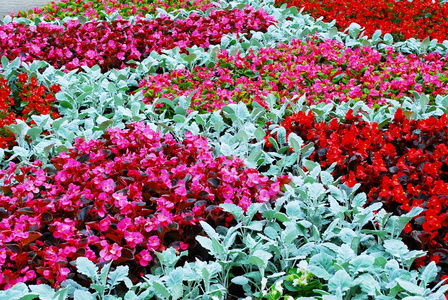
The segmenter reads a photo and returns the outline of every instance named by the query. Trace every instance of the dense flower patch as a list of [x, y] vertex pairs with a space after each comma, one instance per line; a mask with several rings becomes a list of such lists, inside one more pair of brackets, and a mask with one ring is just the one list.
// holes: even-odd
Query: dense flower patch
[[157, 14], [157, 8], [161, 8], [168, 12], [177, 9], [191, 10], [195, 9], [206, 10], [214, 7], [209, 0], [199, 0], [189, 1], [185, 0], [165, 1], [143, 0], [135, 0], [131, 2], [126, 0], [92, 0], [87, 2], [80, 0], [63, 0], [59, 3], [53, 2], [48, 4], [41, 8], [35, 8], [25, 12], [20, 12], [14, 15], [16, 17], [25, 17], [31, 19], [38, 17], [44, 20], [49, 21], [57, 19], [63, 19], [66, 17], [74, 17], [83, 15], [91, 19], [105, 19], [106, 15], [118, 12], [122, 17], [133, 16], [139, 16], [143, 17], [147, 14]]
[[32, 123], [30, 118], [32, 115], [51, 114], [54, 119], [59, 116], [54, 106], [55, 98], [55, 93], [61, 89], [58, 85], [54, 85], [48, 88], [43, 85], [38, 83], [34, 76], [29, 81], [27, 74], [23, 73], [18, 75], [17, 87], [15, 91], [11, 91], [10, 87], [6, 79], [0, 78], [0, 148], [10, 149], [16, 143], [14, 134], [8, 130], [5, 126], [16, 123], [16, 119], [20, 119], [26, 122]]
[[[286, 118], [282, 124], [288, 135], [294, 133], [301, 137], [305, 144], [313, 142], [316, 148], [310, 158], [325, 168], [337, 162], [334, 172], [335, 177], [342, 176], [342, 182], [351, 187], [361, 182], [360, 190], [367, 194], [369, 203], [382, 202], [387, 211], [399, 215], [409, 212], [415, 206], [421, 207], [425, 210], [404, 228], [403, 239], [412, 248], [428, 250], [428, 255], [417, 263], [418, 268], [433, 259], [442, 267], [442, 275], [448, 275], [448, 236], [446, 228], [448, 227], [447, 211], [448, 207], [448, 120], [445, 114], [439, 119], [433, 117], [419, 121], [406, 119], [400, 108], [387, 128], [378, 128], [378, 124], [362, 121], [361, 116], [353, 116], [351, 111], [346, 115], [345, 122], [339, 122], [335, 119], [328, 123], [315, 121], [314, 114], [300, 112]], [[266, 144], [270, 147], [269, 134], [266, 138]]]
[[430, 1], [424, 0], [402, 1], [389, 0], [373, 1], [337, 0], [322, 1], [310, 0], [275, 0], [278, 5], [286, 3], [290, 6], [304, 7], [304, 12], [312, 13], [310, 14], [316, 18], [323, 16], [327, 21], [336, 20], [336, 24], [339, 28], [344, 29], [354, 22], [359, 24], [365, 28], [365, 33], [370, 37], [376, 30], [380, 29], [383, 34], [390, 33], [396, 38], [400, 40], [412, 38], [412, 37], [422, 39], [429, 37], [432, 39], [436, 38], [440, 43], [448, 38], [447, 24], [448, 4], [442, 3], [438, 0]]
[[172, 245], [181, 249], [194, 248], [196, 244], [195, 238], [201, 231], [198, 221], [206, 220], [215, 226], [228, 224], [233, 218], [224, 214], [218, 204], [223, 203], [235, 203], [245, 210], [253, 202], [266, 202], [274, 200], [287, 180], [273, 182], [253, 169], [244, 168], [244, 161], [234, 158], [214, 157], [205, 139], [188, 134], [182, 142], [176, 142], [170, 134], [163, 136], [141, 122], [130, 124], [126, 130], [110, 129], [101, 140], [77, 140], [73, 149], [56, 157], [52, 161], [56, 170], [43, 170], [37, 161], [31, 166], [19, 167], [11, 163], [9, 170], [0, 172], [3, 183], [0, 199], [1, 214], [0, 229], [0, 289], [8, 288], [17, 282], [49, 282], [55, 285], [72, 276], [73, 266], [69, 263], [82, 255], [96, 263], [107, 261], [129, 265], [133, 271], [135, 281], [148, 271], [144, 268], [153, 261], [154, 251], [161, 251]]
[[[448, 70], [446, 61], [439, 54], [407, 55], [390, 51], [385, 55], [371, 48], [366, 47], [355, 49], [345, 48], [343, 44], [336, 41], [321, 41], [314, 39], [304, 42], [296, 40], [289, 44], [279, 44], [277, 49], [265, 48], [256, 53], [251, 51], [244, 58], [239, 54], [232, 56], [225, 51], [218, 54], [219, 61], [215, 69], [196, 68], [192, 71], [180, 70], [165, 74], [152, 75], [142, 81], [140, 85], [144, 91], [146, 103], [152, 103], [159, 97], [172, 99], [182, 95], [188, 95], [196, 90], [192, 99], [192, 108], [202, 111], [211, 111], [220, 109], [224, 105], [241, 101], [249, 105], [255, 101], [266, 107], [265, 98], [268, 94], [273, 94], [283, 103], [294, 96], [300, 96], [305, 93], [310, 104], [337, 102], [344, 102], [352, 99], [366, 102], [369, 106], [385, 104], [387, 98], [399, 100], [406, 96], [412, 96], [412, 91], [429, 94], [432, 100], [437, 94], [447, 94]], [[158, 103], [157, 107], [163, 107], [164, 103]]]
[[202, 17], [193, 13], [188, 18], [174, 20], [166, 16], [152, 20], [138, 19], [134, 25], [125, 20], [120, 20], [111, 22], [93, 21], [82, 25], [76, 20], [71, 20], [60, 26], [47, 23], [41, 23], [35, 27], [13, 22], [6, 25], [0, 26], [0, 56], [5, 56], [10, 59], [20, 57], [22, 61], [31, 62], [35, 60], [45, 60], [57, 68], [65, 67], [69, 70], [85, 65], [90, 67], [97, 64], [105, 71], [114, 68], [124, 67], [127, 60], [141, 60], [147, 57], [153, 51], [178, 47], [184, 52], [186, 48], [195, 45], [206, 48], [213, 44], [219, 44], [223, 36], [230, 33], [237, 35], [245, 34], [249, 37], [251, 31], [264, 31], [276, 21], [263, 10], [255, 11], [251, 6], [243, 10], [237, 9], [225, 11], [212, 11], [209, 17]]

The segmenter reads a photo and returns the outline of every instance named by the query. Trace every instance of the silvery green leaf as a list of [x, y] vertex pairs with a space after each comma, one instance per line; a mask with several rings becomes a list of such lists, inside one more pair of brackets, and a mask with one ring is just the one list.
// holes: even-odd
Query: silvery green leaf
[[356, 274], [358, 273], [367, 271], [371, 269], [375, 261], [375, 258], [369, 255], [368, 255], [363, 254], [356, 257], [350, 261], [350, 265], [349, 269], [352, 274]]
[[79, 257], [76, 261], [76, 264], [78, 272], [89, 277], [92, 281], [97, 277], [98, 267], [91, 261], [87, 258], [83, 257]]
[[271, 165], [268, 171], [267, 171], [263, 173], [262, 174], [266, 176], [270, 176], [279, 175], [280, 172], [280, 168], [278, 166], [272, 165]]
[[291, 219], [285, 214], [280, 212], [276, 212], [274, 215], [274, 216], [278, 221], [282, 222], [282, 223], [291, 221]]
[[332, 274], [329, 272], [333, 272], [334, 268], [333, 263], [333, 259], [330, 255], [323, 253], [319, 253], [311, 257], [308, 267], [311, 273], [312, 273], [316, 276], [325, 280], [330, 280], [331, 277], [332, 279]]
[[424, 269], [422, 273], [420, 275], [420, 279], [422, 280], [423, 284], [428, 284], [430, 283], [436, 278], [438, 270], [436, 265], [434, 261], [431, 261]]
[[406, 254], [409, 253], [409, 249], [408, 248], [402, 241], [398, 240], [388, 240], [384, 241], [384, 247], [386, 251], [395, 257], [401, 257]]
[[398, 278], [396, 280], [399, 285], [406, 291], [412, 294], [417, 295], [423, 295], [425, 291], [425, 289], [420, 287], [417, 285], [409, 281]]
[[93, 289], [98, 292], [99, 295], [104, 295], [104, 291], [106, 290], [106, 286], [98, 284], [92, 284], [91, 283], [90, 288]]
[[249, 280], [247, 277], [243, 276], [237, 276], [231, 279], [232, 284], [233, 283], [239, 285], [244, 285], [248, 284]]
[[16, 146], [14, 146], [12, 150], [13, 152], [13, 157], [18, 157], [22, 160], [27, 160], [27, 159], [29, 155], [29, 151], [26, 149], [22, 147]]
[[184, 294], [184, 285], [180, 282], [179, 282], [174, 285], [175, 286], [170, 287], [172, 299], [174, 300], [179, 299], [181, 299]]
[[365, 204], [367, 200], [366, 195], [365, 193], [360, 193], [356, 195], [351, 202], [351, 206], [355, 208], [356, 207], [363, 207]]
[[308, 171], [312, 171], [314, 168], [319, 167], [321, 166], [316, 162], [310, 160], [304, 159], [303, 160], [303, 165], [306, 167]]
[[9, 60], [6, 56], [2, 56], [1, 61], [3, 68], [3, 69], [7, 69], [9, 64]]
[[244, 143], [247, 143], [249, 140], [249, 136], [247, 132], [243, 129], [241, 129], [240, 131], [239, 129], [237, 136], [235, 136], [239, 139], [238, 140]]
[[305, 215], [304, 214], [302, 210], [298, 201], [294, 201], [287, 203], [285, 206], [286, 211], [286, 215], [290, 217], [300, 218], [304, 218]]
[[334, 292], [335, 292], [341, 296], [342, 296], [345, 291], [349, 290], [352, 286], [353, 280], [348, 273], [344, 270], [338, 270], [332, 277], [328, 282], [328, 287], [329, 291]]
[[347, 244], [351, 244], [352, 240], [357, 236], [355, 232], [352, 229], [348, 228], [342, 228], [338, 236], [341, 240], [342, 241]]
[[261, 150], [256, 150], [249, 155], [246, 160], [246, 163], [254, 168], [257, 168], [258, 166], [258, 164], [257, 164], [263, 153]]
[[82, 290], [75, 290], [74, 295], [74, 300], [95, 300], [96, 298], [96, 296], [91, 294], [90, 292]]
[[272, 257], [272, 254], [264, 250], [258, 249], [259, 250], [255, 250], [253, 254], [249, 257], [249, 262], [253, 264], [258, 266], [260, 268], [266, 268], [269, 261]]
[[430, 39], [431, 38], [427, 37], [421, 42], [420, 47], [422, 53], [426, 53], [427, 50], [430, 43]]
[[165, 286], [160, 283], [156, 281], [152, 282], [154, 289], [156, 293], [159, 297], [164, 297], [162, 298], [166, 299], [170, 298], [170, 294], [166, 288]]
[[[223, 204], [218, 205], [223, 208], [224, 211], [228, 212], [233, 215], [238, 222], [240, 222], [242, 219], [244, 215], [243, 209], [240, 207], [234, 204], [227, 203], [223, 203]], [[216, 238], [217, 236], [216, 234], [214, 237]], [[208, 234], [207, 230], [206, 233]], [[208, 235], [211, 237], [213, 237], [212, 236]]]
[[41, 284], [37, 285], [32, 285], [29, 287], [31, 290], [31, 292], [39, 295], [39, 299], [44, 300], [53, 300], [55, 293], [54, 289], [53, 289], [49, 286], [45, 284]]
[[337, 257], [338, 259], [343, 261], [344, 262], [351, 262], [352, 259], [356, 257], [356, 256], [355, 252], [351, 249], [350, 245], [346, 244], [343, 244], [339, 249], [337, 255]]
[[18, 137], [25, 137], [27, 133], [30, 128], [25, 122], [19, 119], [17, 119], [16, 122], [18, 124], [13, 124], [5, 126], [7, 128]]
[[184, 116], [178, 114], [173, 116], [173, 121], [177, 123], [181, 123], [181, 124], [185, 123], [186, 119]]
[[108, 283], [111, 288], [118, 284], [120, 282], [124, 280], [128, 276], [129, 272], [129, 267], [127, 266], [118, 266], [114, 271], [110, 273], [108, 277], [109, 277]]
[[266, 227], [264, 230], [264, 234], [271, 239], [277, 239], [279, 235], [278, 231], [276, 230], [272, 227]]
[[204, 221], [200, 221], [200, 223], [202, 227], [205, 232], [210, 238], [214, 238], [218, 240], [219, 238], [218, 234], [216, 232], [208, 223]]
[[356, 278], [353, 283], [353, 286], [358, 285], [361, 287], [362, 292], [363, 292], [370, 296], [378, 296], [381, 290], [381, 287], [378, 282], [372, 275], [368, 274], [361, 274], [360, 276], [356, 277]]
[[322, 183], [326, 186], [330, 185], [334, 183], [334, 177], [329, 172], [325, 171], [321, 171], [320, 174], [321, 179]]

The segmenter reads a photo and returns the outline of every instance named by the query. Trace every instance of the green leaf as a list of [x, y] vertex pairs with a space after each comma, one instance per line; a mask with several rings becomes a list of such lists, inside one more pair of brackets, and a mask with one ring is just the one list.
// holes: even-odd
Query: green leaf
[[75, 290], [74, 295], [74, 300], [96, 300], [96, 297], [89, 292], [88, 291], [80, 290]]
[[243, 276], [237, 276], [233, 278], [232, 277], [231, 282], [238, 285], [243, 285], [241, 286], [248, 284], [249, 280], [247, 277]]
[[109, 278], [108, 282], [111, 288], [118, 284], [118, 283], [122, 281], [128, 276], [129, 272], [129, 267], [127, 266], [118, 266], [114, 271], [109, 274]]
[[54, 289], [53, 289], [49, 286], [45, 284], [42, 284], [38, 285], [31, 285], [30, 288], [32, 292], [38, 294], [40, 300], [53, 300], [55, 293]]
[[111, 82], [110, 81], [107, 87], [107, 89], [110, 93], [115, 94], [117, 91], [115, 84]]
[[292, 148], [294, 152], [299, 153], [300, 153], [303, 143], [303, 139], [299, 136], [293, 132], [289, 134], [288, 139], [288, 145]]
[[76, 260], [76, 264], [78, 272], [89, 277], [94, 282], [97, 276], [98, 268], [93, 262], [88, 259], [84, 257], [80, 257]]
[[166, 299], [168, 299], [170, 297], [170, 293], [168, 291], [165, 286], [156, 281], [152, 282], [154, 288], [157, 294], [162, 297]]
[[244, 215], [244, 212], [242, 208], [234, 204], [226, 203], [225, 203], [218, 205], [225, 211], [231, 214], [238, 222], [241, 221]]
[[73, 105], [68, 101], [67, 100], [63, 100], [59, 102], [60, 106], [65, 107], [63, 108], [73, 109]]
[[362, 272], [367, 271], [372, 268], [373, 265], [376, 259], [368, 255], [360, 255], [351, 260], [350, 263], [349, 269], [352, 274], [356, 274]]
[[432, 282], [436, 277], [438, 272], [437, 267], [434, 261], [431, 261], [425, 268], [422, 273], [421, 272], [420, 279], [425, 283], [423, 284], [428, 284]]
[[323, 253], [319, 253], [311, 257], [308, 268], [314, 275], [325, 280], [329, 280], [333, 276], [329, 273], [333, 270], [334, 270], [333, 263], [333, 258], [327, 254]]
[[274, 214], [274, 217], [279, 221], [283, 223], [284, 222], [292, 221], [291, 220], [288, 216], [283, 213], [279, 212], [278, 212]]
[[396, 280], [399, 285], [406, 291], [413, 294], [420, 295], [424, 295], [425, 289], [421, 287], [420, 287], [413, 283], [409, 281], [398, 278]]
[[200, 223], [203, 229], [207, 235], [211, 238], [215, 238], [217, 241], [219, 238], [219, 237], [215, 230], [206, 222], [204, 221], [200, 221]]
[[339, 291], [342, 292], [341, 294], [346, 291], [350, 289], [352, 285], [352, 279], [348, 273], [344, 270], [338, 270], [334, 275], [329, 281], [328, 283], [328, 287], [329, 291], [335, 292]]
[[1, 61], [3, 68], [4, 69], [6, 69], [7, 68], [9, 64], [9, 60], [6, 56], [2, 56]]
[[112, 265], [112, 261], [111, 261], [102, 268], [100, 274], [100, 280], [101, 284], [106, 285], [107, 281], [107, 279], [111, 265]]
[[267, 267], [268, 261], [272, 258], [272, 254], [264, 250], [258, 249], [259, 250], [255, 250], [253, 254], [249, 257], [249, 262], [253, 264], [258, 266], [261, 270], [261, 268], [265, 269]]
[[401, 257], [405, 255], [409, 252], [409, 250], [405, 244], [402, 241], [398, 240], [388, 240], [384, 241], [384, 246], [386, 251], [395, 257]]
[[381, 290], [381, 288], [379, 284], [372, 275], [368, 274], [362, 274], [358, 277], [357, 277], [353, 283], [353, 286], [359, 285], [360, 286], [362, 291], [370, 296], [377, 296], [378, 294]]

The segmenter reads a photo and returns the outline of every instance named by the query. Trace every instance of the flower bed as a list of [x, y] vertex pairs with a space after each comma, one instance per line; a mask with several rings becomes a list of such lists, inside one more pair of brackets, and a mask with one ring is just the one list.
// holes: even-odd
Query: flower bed
[[178, 9], [182, 9], [191, 10], [196, 9], [205, 10], [215, 7], [207, 0], [196, 0], [192, 2], [184, 0], [176, 1], [170, 1], [136, 0], [131, 2], [123, 0], [101, 1], [103, 0], [92, 0], [87, 2], [80, 0], [63, 0], [58, 3], [53, 2], [48, 4], [41, 8], [35, 8], [27, 11], [19, 12], [13, 16], [18, 17], [23, 17], [34, 20], [37, 17], [46, 21], [51, 21], [57, 19], [61, 20], [67, 17], [85, 16], [91, 19], [105, 19], [105, 16], [116, 12], [123, 17], [134, 16], [138, 16], [143, 17], [147, 14], [157, 14], [157, 8], [163, 9], [168, 12]]
[[[405, 214], [415, 207], [423, 207], [423, 212], [415, 217], [413, 221], [407, 224], [402, 235], [404, 240], [410, 248], [428, 250], [427, 256], [419, 259], [414, 267], [419, 268], [433, 260], [442, 267], [442, 271], [439, 275], [448, 275], [448, 235], [446, 229], [448, 225], [447, 213], [448, 205], [446, 197], [448, 193], [448, 139], [448, 120], [445, 114], [439, 119], [433, 117], [419, 121], [406, 119], [400, 108], [387, 127], [378, 128], [378, 124], [363, 121], [361, 116], [353, 116], [352, 111], [347, 114], [343, 123], [335, 119], [328, 123], [315, 121], [314, 114], [301, 112], [285, 118], [282, 124], [288, 137], [292, 132], [304, 140], [304, 146], [312, 142], [316, 147], [310, 158], [321, 165], [324, 169], [336, 162], [333, 174], [335, 178], [341, 177], [343, 183], [352, 188], [356, 183], [361, 183], [360, 190], [366, 193], [369, 199], [366, 205], [381, 202], [387, 212], [397, 215]], [[265, 137], [267, 146], [271, 146], [270, 133]]]
[[120, 68], [125, 67], [128, 60], [143, 60], [153, 51], [159, 52], [163, 49], [171, 49], [177, 47], [183, 52], [194, 45], [206, 48], [214, 44], [219, 44], [224, 35], [231, 33], [237, 36], [244, 34], [250, 36], [251, 31], [265, 31], [270, 25], [274, 23], [274, 19], [261, 10], [256, 11], [248, 6], [245, 10], [236, 9], [225, 11], [212, 11], [208, 17], [201, 17], [196, 14], [191, 14], [188, 18], [174, 20], [166, 16], [152, 20], [140, 19], [134, 24], [124, 20], [109, 22], [93, 21], [82, 25], [76, 20], [71, 20], [60, 26], [47, 23], [41, 23], [35, 27], [29, 27], [19, 23], [10, 23], [6, 25], [0, 26], [0, 55], [12, 59], [19, 57], [25, 62], [31, 62], [35, 60], [44, 60], [50, 63], [56, 68], [64, 67], [69, 71], [84, 66], [99, 65], [103, 71], [113, 68]]
[[214, 158], [206, 141], [202, 138], [189, 135], [180, 143], [175, 141], [171, 135], [162, 135], [153, 131], [142, 123], [132, 123], [127, 130], [109, 130], [102, 140], [77, 141], [74, 149], [53, 159], [55, 170], [41, 168], [39, 161], [28, 167], [19, 167], [12, 163], [9, 170], [0, 172], [3, 181], [0, 205], [3, 209], [0, 227], [1, 288], [8, 288], [18, 282], [50, 283], [56, 287], [74, 271], [69, 262], [81, 256], [86, 257], [95, 263], [113, 260], [117, 264], [126, 263], [132, 267], [135, 281], [145, 273], [154, 256], [154, 251], [161, 251], [172, 245], [183, 250], [196, 247], [195, 237], [201, 232], [198, 222], [204, 220], [214, 225], [228, 225], [232, 218], [224, 214], [218, 204], [223, 203], [235, 203], [245, 211], [254, 202], [270, 202], [281, 192], [282, 185], [278, 182], [273, 182], [253, 169], [245, 169], [242, 161], [235, 158], [228, 159], [222, 156]]
[[[225, 105], [242, 101], [250, 107], [254, 101], [267, 108], [265, 97], [269, 94], [275, 95], [281, 104], [295, 96], [307, 95], [308, 104], [329, 103], [333, 102], [340, 103], [350, 100], [362, 101], [371, 106], [378, 107], [386, 103], [386, 99], [402, 100], [406, 96], [413, 96], [413, 91], [430, 95], [431, 102], [438, 95], [446, 95], [448, 88], [448, 66], [445, 60], [435, 53], [420, 55], [404, 55], [391, 50], [384, 54], [367, 47], [355, 49], [345, 48], [343, 44], [335, 41], [321, 41], [314, 39], [307, 41], [295, 41], [290, 44], [280, 44], [277, 49], [263, 48], [258, 53], [250, 52], [247, 56], [231, 55], [225, 51], [218, 54], [219, 61], [215, 68], [211, 69], [197, 67], [191, 71], [186, 69], [174, 71], [170, 73], [153, 75], [143, 80], [140, 84], [145, 94], [145, 103], [153, 103], [158, 98], [167, 98], [171, 100], [176, 97], [189, 95], [194, 92], [191, 107], [201, 112], [219, 110]], [[157, 102], [156, 107], [161, 108], [165, 104]]]
[[[10, 149], [0, 148], [0, 290], [0, 298], [46, 298], [203, 299], [285, 299], [304, 297], [331, 299], [445, 299], [448, 286], [441, 282], [447, 278], [446, 179], [448, 82], [446, 59], [441, 53], [426, 53], [426, 49], [444, 49], [442, 44], [409, 42], [393, 45], [389, 35], [368, 40], [356, 37], [357, 27], [346, 36], [330, 25], [300, 14], [296, 8], [284, 9], [256, 0], [250, 1], [253, 8], [238, 2], [213, 4], [223, 10], [172, 14], [151, 19], [112, 17], [107, 22], [67, 19], [45, 24], [37, 18], [32, 26], [8, 22], [0, 27], [1, 58], [0, 91], [7, 120], [12, 122], [13, 113], [29, 122], [7, 127], [17, 135], [8, 141]], [[98, 10], [108, 6], [121, 9], [123, 16], [141, 12], [144, 2], [92, 1], [79, 8], [79, 0], [62, 3], [61, 16], [82, 11], [90, 17], [105, 18]], [[156, 3], [170, 9], [178, 4]], [[50, 11], [43, 18], [58, 17]], [[53, 116], [38, 116], [42, 111]]]
[[52, 85], [49, 89], [43, 85], [38, 83], [34, 76], [29, 81], [27, 74], [22, 73], [18, 75], [17, 85], [15, 91], [11, 91], [7, 81], [0, 77], [0, 148], [11, 149], [16, 143], [15, 135], [5, 126], [17, 123], [15, 119], [19, 119], [31, 124], [31, 115], [38, 115], [51, 114], [54, 119], [60, 116], [54, 106], [55, 98], [54, 94], [60, 90], [59, 85]]
[[422, 40], [428, 37], [442, 42], [448, 38], [447, 23], [448, 4], [442, 3], [438, 0], [430, 1], [424, 0], [402, 1], [387, 0], [375, 1], [366, 1], [342, 0], [319, 1], [311, 0], [275, 0], [278, 5], [286, 3], [289, 6], [296, 6], [311, 14], [314, 18], [324, 17], [326, 21], [336, 20], [337, 26], [342, 30], [348, 28], [350, 24], [354, 22], [359, 24], [365, 28], [365, 33], [370, 37], [377, 29], [381, 30], [383, 34], [388, 33], [392, 34], [398, 40], [402, 40], [412, 38], [417, 38]]

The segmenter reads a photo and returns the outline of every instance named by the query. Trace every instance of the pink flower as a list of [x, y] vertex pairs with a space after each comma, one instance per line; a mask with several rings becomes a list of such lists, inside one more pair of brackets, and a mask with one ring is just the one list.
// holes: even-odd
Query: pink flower
[[128, 217], [126, 217], [124, 218], [118, 222], [117, 227], [118, 230], [124, 231], [131, 227], [133, 225], [132, 220]]
[[124, 52], [120, 52], [117, 54], [117, 58], [120, 60], [125, 60], [125, 53]]
[[107, 231], [110, 227], [110, 217], [108, 214], [106, 217], [99, 222], [98, 221], [98, 226], [99, 230], [103, 231], [103, 232]]
[[144, 236], [139, 232], [133, 232], [125, 231], [124, 233], [125, 239], [128, 244], [131, 248], [135, 248], [136, 246], [144, 241]]
[[148, 250], [142, 250], [140, 253], [140, 265], [145, 267], [146, 266], [147, 266], [152, 259], [152, 257]]
[[114, 181], [111, 179], [107, 179], [101, 183], [101, 187], [103, 191], [110, 194], [111, 193], [114, 191], [115, 187]]
[[173, 222], [173, 216], [170, 212], [165, 209], [162, 209], [161, 212], [160, 212], [156, 215], [158, 223], [163, 226], [167, 226], [169, 224]]
[[54, 222], [54, 225], [56, 225], [56, 229], [52, 235], [56, 238], [61, 238], [67, 240], [74, 235], [75, 229], [76, 231], [75, 222], [67, 218], [64, 221], [64, 223], [60, 222]]
[[111, 246], [109, 245], [107, 241], [104, 240], [100, 242], [100, 243], [103, 248], [100, 252], [100, 255], [101, 261], [106, 261], [115, 260], [121, 257], [121, 253], [122, 247], [118, 246], [119, 245], [115, 243]]
[[148, 241], [147, 245], [148, 249], [153, 250], [157, 250], [159, 248], [160, 244], [160, 240], [158, 236], [154, 235], [149, 238]]
[[261, 202], [265, 202], [269, 201], [270, 197], [270, 196], [268, 191], [264, 189], [261, 189], [260, 192], [258, 199]]

